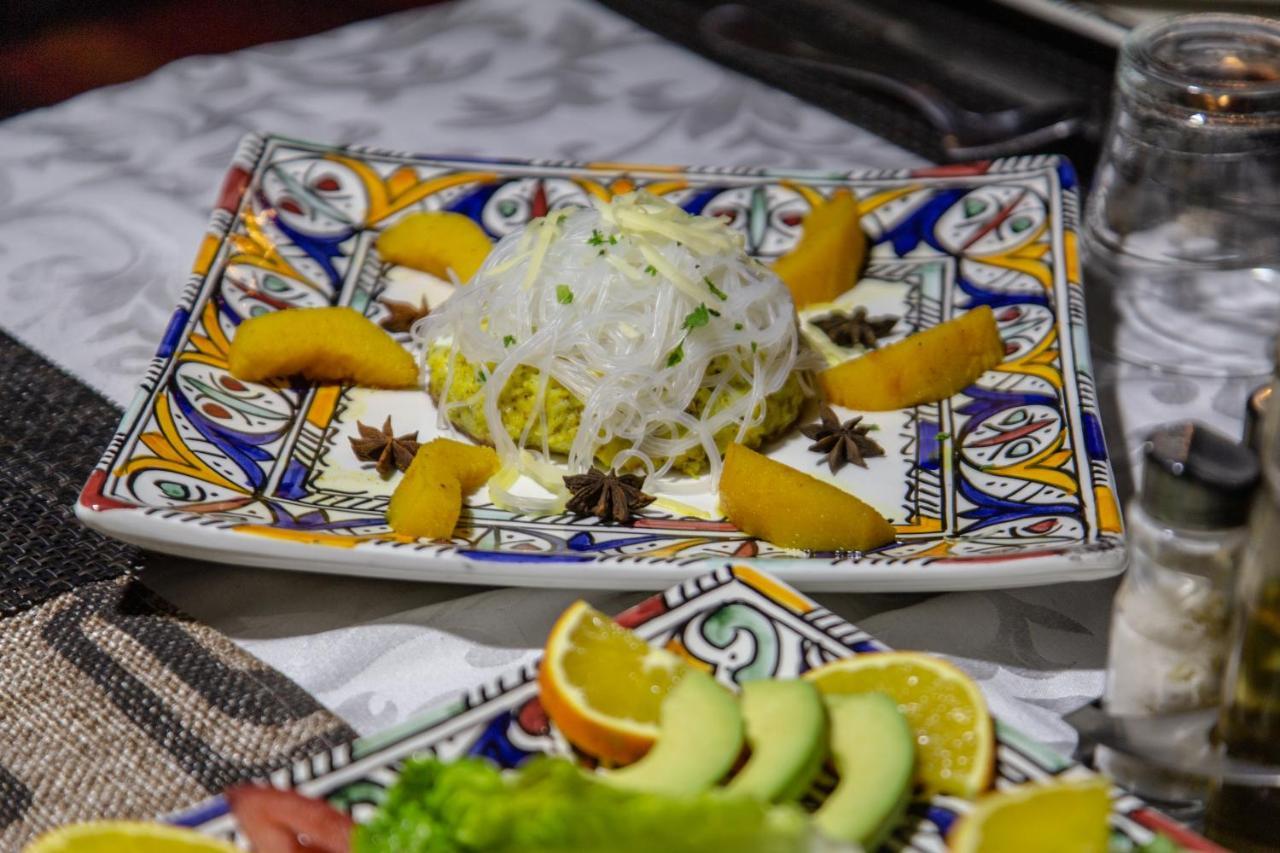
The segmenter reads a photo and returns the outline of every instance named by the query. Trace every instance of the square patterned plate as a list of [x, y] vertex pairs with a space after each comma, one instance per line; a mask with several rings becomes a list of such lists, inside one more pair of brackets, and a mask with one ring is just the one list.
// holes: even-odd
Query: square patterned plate
[[[409, 579], [496, 584], [658, 589], [733, 557], [810, 590], [933, 590], [1014, 586], [1100, 577], [1123, 565], [1123, 536], [1090, 370], [1076, 241], [1077, 194], [1071, 165], [1057, 158], [1028, 158], [912, 172], [785, 173], [762, 170], [453, 160], [330, 147], [275, 137], [249, 136], [236, 153], [191, 278], [135, 400], [83, 491], [76, 512], [90, 527], [149, 548], [233, 563]], [[523, 517], [476, 498], [450, 542], [407, 541], [390, 535], [383, 516], [394, 481], [384, 481], [354, 458], [347, 441], [360, 421], [379, 425], [390, 415], [398, 433], [418, 428], [424, 441], [438, 431], [428, 395], [324, 385], [240, 383], [226, 371], [227, 345], [243, 317], [291, 306], [348, 305], [381, 322], [391, 317], [389, 303], [438, 303], [452, 286], [379, 260], [373, 242], [378, 231], [411, 211], [445, 209], [469, 214], [496, 239], [549, 210], [639, 187], [669, 197], [690, 211], [721, 216], [742, 232], [749, 251], [766, 260], [791, 248], [810, 204], [841, 186], [857, 191], [874, 249], [862, 281], [839, 301], [902, 317], [893, 337], [936, 324], [978, 303], [993, 307], [1006, 345], [1006, 360], [963, 393], [936, 404], [866, 415], [886, 453], [863, 469], [849, 465], [834, 480], [879, 508], [898, 528], [898, 542], [866, 555], [796, 554], [747, 537], [714, 515], [714, 493], [655, 504], [631, 527], [566, 516]], [[827, 475], [795, 430], [769, 454], [823, 477]]]
[[[697, 661], [727, 685], [771, 677], [793, 677], [837, 658], [886, 650], [878, 641], [773, 578], [748, 567], [725, 567], [683, 583], [630, 608], [618, 620], [650, 641]], [[457, 700], [395, 729], [325, 752], [272, 774], [270, 784], [326, 799], [361, 820], [367, 818], [409, 755], [436, 755], [447, 761], [464, 755], [481, 755], [510, 768], [534, 753], [569, 754], [568, 746], [548, 722], [537, 698], [536, 664], [529, 664], [473, 689]], [[997, 722], [997, 788], [1029, 781], [1086, 776], [1090, 771]], [[1128, 793], [1113, 790], [1113, 850], [1124, 851], [1149, 842], [1158, 830], [1188, 850], [1221, 851]], [[889, 846], [896, 849], [942, 853], [946, 831], [969, 804], [956, 798], [939, 796], [930, 802], [916, 802]], [[215, 798], [171, 820], [231, 840], [238, 831], [222, 797]]]

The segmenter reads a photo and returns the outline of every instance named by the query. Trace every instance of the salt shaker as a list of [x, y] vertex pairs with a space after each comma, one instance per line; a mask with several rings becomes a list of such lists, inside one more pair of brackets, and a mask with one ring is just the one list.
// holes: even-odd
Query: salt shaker
[[[1104, 702], [1113, 716], [1142, 716], [1216, 706], [1220, 698], [1236, 566], [1249, 530], [1246, 526], [1251, 499], [1260, 476], [1256, 456], [1243, 445], [1196, 423], [1175, 423], [1155, 430], [1145, 444], [1141, 491], [1128, 510], [1129, 569], [1115, 597]], [[1148, 795], [1165, 800], [1194, 799], [1199, 786], [1186, 786], [1168, 775], [1143, 770], [1134, 762], [1107, 752], [1098, 755], [1099, 764], [1122, 782]]]

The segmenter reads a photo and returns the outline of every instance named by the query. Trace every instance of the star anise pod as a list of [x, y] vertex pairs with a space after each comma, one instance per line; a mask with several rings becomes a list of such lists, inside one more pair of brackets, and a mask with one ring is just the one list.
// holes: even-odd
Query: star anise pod
[[421, 300], [417, 309], [410, 303], [384, 299], [382, 303], [390, 312], [389, 316], [383, 319], [380, 324], [382, 328], [392, 333], [405, 333], [409, 332], [414, 322], [426, 316], [431, 312], [426, 299]]
[[895, 316], [868, 317], [866, 307], [856, 307], [851, 314], [835, 312], [813, 319], [813, 324], [823, 331], [835, 344], [844, 347], [850, 347], [860, 344], [870, 349], [875, 349], [878, 341], [890, 333], [898, 321]]
[[416, 433], [409, 433], [399, 436], [394, 435], [390, 415], [380, 430], [357, 421], [360, 438], [349, 438], [353, 452], [359, 460], [375, 462], [377, 472], [384, 477], [389, 475], [395, 467], [402, 471], [408, 468], [419, 448], [419, 443], [416, 439]]
[[865, 457], [884, 455], [884, 449], [868, 435], [871, 427], [860, 425], [861, 415], [842, 424], [830, 407], [824, 406], [821, 413], [821, 423], [802, 426], [800, 432], [815, 442], [808, 449], [826, 454], [826, 460], [833, 474], [850, 461], [866, 469]]
[[651, 503], [655, 498], [641, 491], [642, 480], [639, 476], [631, 474], [616, 475], [611, 469], [608, 473], [593, 468], [585, 474], [564, 477], [564, 482], [572, 495], [566, 506], [567, 511], [578, 515], [598, 517], [603, 520], [624, 523], [630, 520], [635, 512]]

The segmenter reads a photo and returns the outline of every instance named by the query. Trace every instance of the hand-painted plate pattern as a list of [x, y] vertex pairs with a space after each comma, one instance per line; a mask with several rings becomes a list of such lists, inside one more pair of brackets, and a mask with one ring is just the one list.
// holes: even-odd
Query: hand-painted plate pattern
[[[883, 644], [772, 577], [747, 567], [722, 567], [713, 573], [686, 581], [631, 608], [618, 619], [646, 639], [701, 664], [723, 682], [730, 685], [770, 677], [790, 678], [837, 658], [887, 650]], [[271, 775], [270, 784], [326, 799], [359, 820], [367, 818], [410, 755], [436, 755], [446, 760], [477, 754], [510, 768], [534, 753], [571, 754], [562, 738], [549, 723], [537, 699], [536, 668], [530, 664], [474, 689], [453, 703], [389, 731], [317, 755]], [[1084, 777], [1091, 772], [1007, 727], [997, 724], [997, 787], [1050, 779]], [[1154, 831], [1172, 836], [1187, 850], [1218, 850], [1125, 791], [1114, 789], [1111, 823], [1115, 850], [1127, 850], [1152, 841]], [[904, 851], [945, 852], [945, 834], [970, 804], [955, 797], [916, 802], [892, 840]], [[234, 841], [239, 829], [219, 796], [170, 820]]]
[[[658, 588], [729, 557], [763, 566], [805, 589], [944, 589], [1012, 586], [1096, 577], [1120, 570], [1123, 554], [1122, 530], [1090, 372], [1075, 231], [1077, 204], [1074, 173], [1064, 160], [1040, 157], [907, 172], [783, 173], [764, 170], [449, 160], [329, 147], [275, 137], [249, 136], [237, 152], [186, 291], [134, 402], [82, 494], [76, 511], [92, 527], [151, 548], [229, 562], [387, 577], [485, 583]], [[849, 465], [834, 480], [880, 508], [898, 529], [899, 542], [856, 559], [836, 554], [798, 555], [749, 538], [724, 522], [655, 504], [631, 527], [565, 516], [524, 517], [480, 501], [468, 509], [452, 543], [409, 541], [390, 535], [383, 516], [394, 481], [383, 481], [353, 457], [346, 443], [358, 420], [379, 425], [390, 414], [401, 432], [418, 427], [423, 441], [435, 433], [435, 416], [426, 394], [319, 385], [243, 383], [226, 370], [228, 343], [245, 317], [294, 306], [349, 305], [378, 322], [391, 316], [387, 302], [435, 303], [450, 286], [379, 260], [373, 241], [380, 229], [413, 211], [446, 209], [470, 215], [495, 239], [546, 212], [639, 187], [667, 196], [693, 212], [720, 216], [741, 232], [751, 253], [774, 258], [794, 245], [806, 210], [840, 186], [856, 189], [875, 248], [861, 283], [837, 302], [901, 316], [894, 339], [983, 303], [994, 308], [1007, 349], [1005, 362], [953, 399], [900, 412], [870, 414], [889, 455], [864, 470]], [[795, 434], [770, 454], [824, 476]]]

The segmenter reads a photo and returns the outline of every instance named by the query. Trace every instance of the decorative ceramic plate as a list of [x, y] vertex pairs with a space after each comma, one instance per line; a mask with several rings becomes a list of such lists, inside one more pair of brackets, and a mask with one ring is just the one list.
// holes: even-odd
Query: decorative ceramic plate
[[[620, 616], [619, 621], [652, 642], [704, 663], [708, 670], [727, 685], [772, 677], [790, 678], [837, 658], [886, 650], [883, 644], [766, 574], [747, 567], [722, 568], [651, 597]], [[359, 821], [367, 818], [395, 779], [404, 760], [413, 755], [435, 755], [447, 761], [465, 755], [482, 755], [507, 768], [536, 753], [571, 754], [564, 741], [549, 724], [537, 698], [536, 664], [530, 664], [476, 688], [455, 701], [396, 728], [323, 753], [272, 774], [270, 784], [326, 799]], [[1047, 779], [1088, 776], [1090, 771], [997, 722], [997, 787]], [[1158, 830], [1189, 850], [1220, 850], [1125, 792], [1113, 790], [1113, 850], [1129, 850], [1150, 841]], [[932, 801], [915, 803], [892, 841], [894, 849], [942, 853], [946, 831], [969, 804], [955, 797], [939, 796]], [[224, 800], [219, 796], [170, 820], [231, 840], [238, 832]]]
[[[492, 584], [658, 589], [733, 557], [812, 590], [935, 590], [1028, 585], [1111, 575], [1123, 566], [1122, 530], [1091, 377], [1076, 241], [1077, 197], [1073, 170], [1059, 158], [1029, 158], [907, 172], [787, 173], [758, 170], [433, 159], [251, 135], [235, 157], [190, 281], [135, 400], [82, 493], [76, 510], [87, 525], [144, 547], [218, 561], [379, 577]], [[326, 385], [241, 383], [227, 371], [228, 343], [244, 317], [291, 306], [348, 305], [385, 324], [399, 311], [446, 298], [453, 285], [380, 261], [373, 243], [378, 231], [411, 211], [445, 209], [469, 214], [497, 239], [548, 211], [641, 186], [691, 211], [723, 217], [742, 233], [750, 253], [774, 258], [795, 244], [802, 217], [814, 202], [842, 186], [856, 190], [874, 248], [862, 281], [838, 302], [901, 317], [889, 341], [983, 303], [993, 308], [1006, 346], [1005, 361], [964, 392], [939, 403], [865, 415], [886, 455], [831, 475], [797, 429], [769, 455], [834, 482], [877, 507], [898, 529], [895, 544], [857, 556], [789, 552], [744, 535], [715, 515], [714, 483], [692, 496], [660, 500], [628, 527], [568, 516], [522, 516], [475, 497], [450, 542], [409, 540], [390, 534], [383, 515], [396, 480], [382, 480], [348, 445], [360, 422], [379, 426], [390, 416], [397, 433], [417, 431], [423, 441], [439, 432], [428, 394]]]

